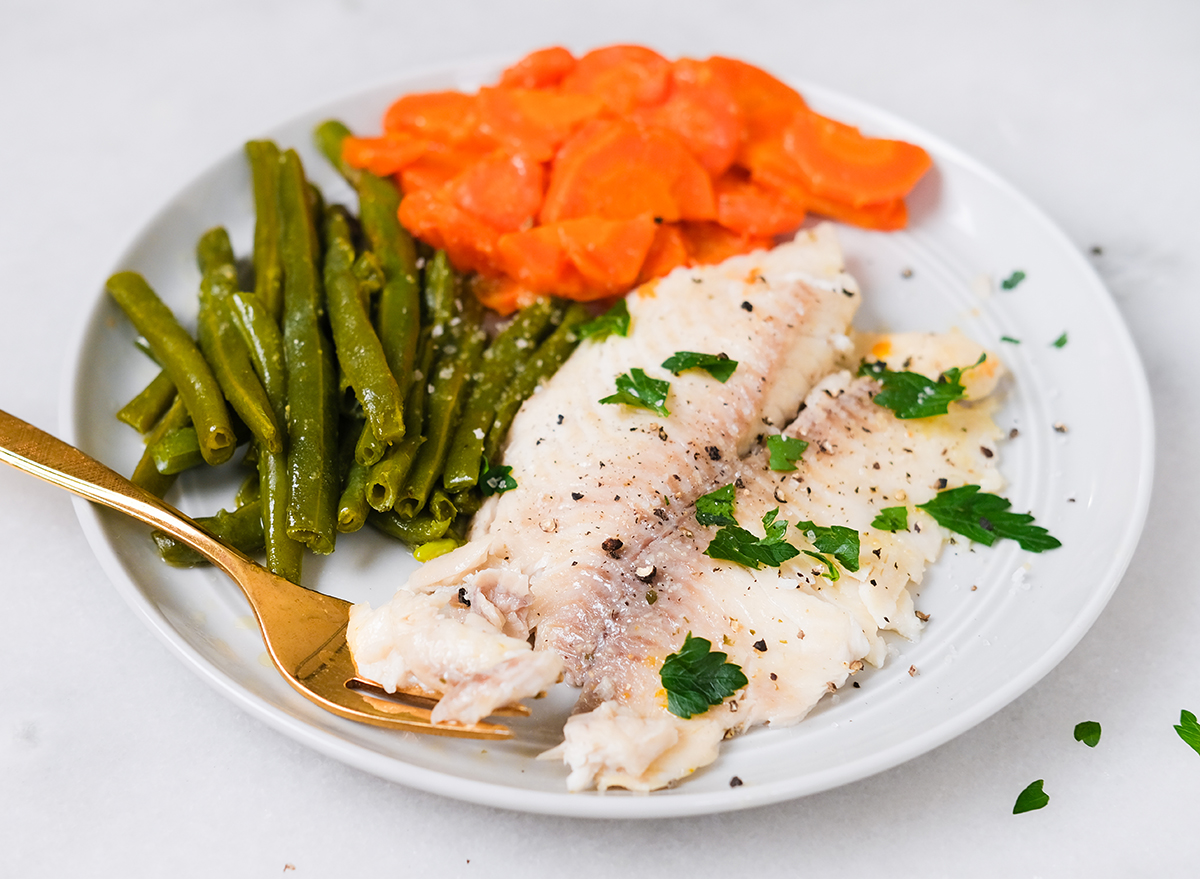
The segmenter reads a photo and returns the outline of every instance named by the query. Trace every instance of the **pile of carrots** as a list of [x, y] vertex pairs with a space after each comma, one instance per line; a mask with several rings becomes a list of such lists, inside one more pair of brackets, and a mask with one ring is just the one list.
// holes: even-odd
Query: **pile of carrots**
[[870, 229], [899, 230], [907, 221], [904, 197], [931, 165], [927, 152], [909, 143], [863, 136], [857, 129], [813, 112], [795, 90], [753, 65], [723, 57], [671, 61], [644, 47], [619, 45], [595, 50], [577, 58], [561, 47], [537, 50], [504, 72], [498, 84], [471, 94], [452, 91], [404, 95], [385, 114], [382, 137], [346, 139], [343, 156], [348, 164], [396, 179], [404, 194], [399, 214], [405, 228], [432, 246], [445, 249], [458, 270], [478, 272], [475, 290], [486, 305], [506, 314], [547, 293], [587, 302], [619, 295], [678, 266], [711, 263], [764, 246], [799, 227], [808, 211]]

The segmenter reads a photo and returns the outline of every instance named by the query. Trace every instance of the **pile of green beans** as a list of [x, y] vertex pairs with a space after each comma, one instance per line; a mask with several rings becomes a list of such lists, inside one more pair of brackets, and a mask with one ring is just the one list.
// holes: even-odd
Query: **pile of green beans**
[[[367, 524], [408, 544], [422, 561], [459, 546], [486, 493], [480, 478], [496, 460], [519, 404], [571, 354], [586, 310], [547, 297], [530, 304], [505, 323], [488, 317], [443, 253], [415, 242], [397, 220], [401, 194], [391, 181], [342, 163], [342, 143], [350, 131], [334, 120], [316, 128], [316, 145], [358, 193], [358, 213], [327, 203], [305, 174], [298, 155], [265, 140], [246, 144], [256, 213], [252, 289], [239, 289], [238, 265], [229, 237], [221, 227], [204, 232], [195, 250], [201, 275], [195, 340], [139, 274], [122, 271], [108, 280], [107, 290], [141, 335], [140, 343], [162, 371], [116, 415], [144, 435], [146, 448], [132, 480], [161, 497], [184, 470], [226, 463], [244, 442], [249, 473], [232, 506], [198, 522], [248, 555], [265, 551], [268, 568], [300, 583], [305, 550], [331, 553], [339, 533], [354, 532]], [[153, 535], [164, 561], [180, 567], [201, 564], [201, 558], [165, 534]]]

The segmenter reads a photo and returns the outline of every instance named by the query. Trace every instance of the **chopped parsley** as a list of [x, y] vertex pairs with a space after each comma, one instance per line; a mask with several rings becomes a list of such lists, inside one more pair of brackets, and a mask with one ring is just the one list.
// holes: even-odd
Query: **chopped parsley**
[[1002, 335], [1000, 338], [1001, 341], [1006, 342], [1013, 344], [1020, 344], [1020, 340], [1010, 336], [1006, 335]]
[[662, 363], [662, 367], [670, 371], [677, 376], [682, 372], [689, 369], [703, 369], [720, 382], [725, 383], [738, 367], [738, 361], [732, 360], [723, 352], [715, 355], [688, 351], [679, 351]]
[[734, 513], [734, 500], [735, 488], [732, 483], [700, 497], [696, 501], [696, 520], [703, 525], [738, 525]]
[[779, 511], [778, 507], [763, 516], [762, 522], [766, 535], [761, 538], [737, 525], [725, 525], [717, 532], [704, 553], [712, 558], [733, 561], [757, 570], [763, 564], [771, 567], [778, 567], [784, 562], [798, 555], [800, 550], [784, 540], [788, 524], [786, 520], [776, 521]]
[[1101, 737], [1101, 726], [1098, 722], [1092, 721], [1085, 721], [1077, 724], [1074, 729], [1074, 740], [1082, 742], [1090, 748], [1096, 747]]
[[634, 368], [628, 373], [622, 373], [616, 379], [617, 393], [601, 399], [601, 404], [621, 404], [648, 409], [664, 417], [670, 414], [665, 405], [670, 386], [669, 382], [648, 377], [642, 369]]
[[1068, 341], [1068, 335], [1065, 330], [1055, 341], [1051, 343], [1053, 347], [1059, 349], [1064, 348]]
[[882, 509], [872, 522], [871, 527], [881, 530], [892, 532], [907, 530], [908, 526], [907, 519], [907, 509], [904, 505]]
[[936, 382], [919, 373], [909, 372], [892, 372], [882, 361], [870, 363], [864, 361], [857, 374], [871, 376], [879, 380], [883, 387], [873, 398], [876, 403], [892, 410], [899, 419], [922, 418], [947, 414], [949, 403], [961, 398], [966, 391], [960, 380], [963, 372], [981, 364], [987, 358], [985, 353], [973, 366], [951, 368], [941, 373]]
[[579, 339], [593, 338], [597, 341], [602, 341], [610, 335], [627, 336], [630, 326], [630, 316], [625, 299], [621, 298], [608, 311], [578, 328], [575, 333]]
[[727, 661], [727, 653], [712, 650], [712, 643], [706, 639], [693, 637], [689, 631], [680, 650], [667, 656], [660, 671], [660, 678], [668, 699], [667, 707], [672, 714], [685, 719], [704, 713], [713, 705], [718, 705], [749, 682], [739, 665]]
[[795, 471], [795, 461], [800, 460], [803, 453], [809, 445], [806, 441], [781, 435], [769, 435], [766, 440], [766, 446], [769, 452], [769, 469], [775, 471]]
[[802, 550], [804, 554], [824, 564], [827, 568], [827, 575], [831, 582], [837, 582], [840, 578], [840, 573], [837, 568], [836, 564], [827, 557], [818, 553], [807, 550]]
[[1033, 782], [1022, 791], [1017, 798], [1013, 808], [1013, 814], [1019, 814], [1044, 808], [1048, 803], [1050, 798], [1043, 790], [1044, 780], [1040, 779]]
[[989, 546], [993, 545], [997, 538], [1015, 539], [1026, 551], [1039, 552], [1059, 547], [1061, 543], [1044, 528], [1032, 524], [1033, 515], [1008, 512], [1011, 502], [994, 494], [982, 493], [978, 485], [966, 485], [958, 488], [943, 490], [933, 500], [917, 506], [929, 513], [943, 527]]
[[1179, 724], [1173, 727], [1183, 741], [1200, 754], [1200, 726], [1195, 715], [1190, 711], [1182, 710]]
[[502, 494], [518, 487], [518, 483], [511, 475], [512, 467], [498, 465], [489, 467], [485, 459], [483, 465], [478, 484], [482, 495], [487, 496]]
[[797, 528], [802, 531], [819, 552], [832, 554], [837, 561], [849, 571], [854, 572], [859, 570], [860, 545], [858, 532], [854, 529], [842, 526], [819, 527], [809, 520], [797, 523]]
[[1001, 283], [1001, 288], [1006, 291], [1010, 291], [1016, 288], [1026, 277], [1026, 273], [1021, 270], [1014, 270], [1008, 278], [1004, 279]]

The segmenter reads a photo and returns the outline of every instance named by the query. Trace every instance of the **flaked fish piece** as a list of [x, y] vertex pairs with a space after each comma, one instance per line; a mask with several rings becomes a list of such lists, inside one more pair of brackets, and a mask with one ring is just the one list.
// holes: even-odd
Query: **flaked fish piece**
[[[785, 727], [801, 720], [824, 696], [837, 690], [865, 663], [881, 665], [888, 651], [880, 632], [890, 630], [912, 639], [921, 631], [907, 587], [921, 582], [926, 566], [937, 558], [947, 533], [914, 505], [931, 499], [941, 487], [973, 483], [994, 491], [1000, 487], [994, 450], [999, 433], [991, 418], [992, 402], [984, 397], [996, 385], [997, 362], [969, 380], [979, 402], [952, 405], [949, 415], [903, 422], [873, 402], [878, 382], [839, 371], [820, 382], [807, 399], [804, 411], [784, 432], [810, 442], [796, 472], [769, 471], [765, 449], [742, 459], [728, 481], [735, 481], [737, 517], [744, 527], [761, 533], [756, 523], [771, 509], [790, 522], [851, 526], [860, 532], [860, 569], [831, 582], [822, 564], [802, 555], [775, 568], [753, 569], [703, 555], [715, 529], [686, 520], [647, 548], [636, 562], [655, 571], [653, 604], [646, 595], [619, 613], [587, 669], [580, 709], [567, 724], [564, 743], [547, 755], [568, 763], [572, 788], [620, 786], [652, 790], [704, 764], [680, 767], [672, 756], [685, 751], [692, 757], [712, 753], [711, 741], [762, 723]], [[657, 671], [688, 633], [708, 639], [742, 668], [750, 683], [734, 697], [691, 721], [669, 715]], [[972, 364], [983, 351], [964, 338], [921, 336], [874, 337], [870, 344], [901, 357], [894, 368], [919, 361], [936, 377], [967, 346]], [[620, 705], [625, 736], [632, 737], [637, 715], [663, 740], [663, 724], [673, 724], [677, 735], [657, 757], [641, 745], [636, 763], [647, 768], [637, 777], [625, 762], [601, 762], [614, 704]], [[870, 527], [881, 508], [909, 506], [909, 531], [893, 534]], [[799, 529], [791, 528], [787, 539], [800, 549], [813, 549]]]
[[[361, 674], [390, 689], [442, 679], [457, 683], [510, 659], [521, 631], [536, 630], [536, 648], [560, 657], [568, 682], [579, 683], [636, 580], [630, 564], [729, 469], [762, 431], [791, 420], [808, 390], [853, 346], [846, 334], [860, 300], [856, 283], [844, 270], [842, 255], [830, 226], [800, 232], [794, 241], [769, 251], [735, 257], [717, 266], [678, 270], [628, 297], [632, 322], [630, 335], [583, 343], [557, 374], [526, 402], [515, 419], [503, 454], [519, 487], [489, 501], [476, 517], [469, 544], [425, 567], [383, 608], [355, 607], [347, 635]], [[598, 402], [613, 393], [616, 376], [636, 368], [671, 382], [667, 419], [647, 410]], [[680, 350], [722, 353], [739, 363], [734, 375], [723, 384], [696, 370], [673, 376], [659, 365]], [[471, 589], [490, 576], [489, 602], [519, 608], [510, 633], [457, 600], [459, 588]], [[546, 666], [544, 680], [526, 680], [527, 696], [553, 683], [559, 672]], [[474, 649], [488, 658], [458, 667]], [[498, 669], [493, 689], [512, 691]], [[454, 708], [453, 719], [467, 719], [467, 708]]]

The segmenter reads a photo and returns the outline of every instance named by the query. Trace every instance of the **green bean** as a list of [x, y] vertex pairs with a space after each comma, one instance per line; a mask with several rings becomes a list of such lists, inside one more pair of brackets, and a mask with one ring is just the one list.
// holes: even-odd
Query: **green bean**
[[163, 476], [172, 476], [205, 463], [201, 451], [199, 439], [194, 427], [188, 425], [168, 433], [149, 448], [157, 470]]
[[212, 371], [192, 339], [140, 275], [129, 271], [118, 273], [109, 278], [106, 287], [140, 333], [145, 337], [169, 374], [185, 404], [200, 437], [202, 454], [209, 464], [221, 464], [232, 456], [235, 446], [233, 432], [220, 388]]
[[424, 302], [429, 324], [434, 328], [434, 339], [440, 337], [437, 327], [444, 327], [443, 332], [448, 330], [455, 315], [460, 291], [458, 277], [450, 263], [447, 253], [443, 250], [437, 250], [425, 268]]
[[483, 501], [482, 494], [476, 489], [470, 489], [468, 490], [450, 494], [450, 499], [459, 513], [468, 516], [472, 515], [477, 512], [481, 508]]
[[534, 355], [516, 372], [496, 406], [496, 417], [485, 444], [484, 452], [488, 461], [495, 461], [506, 436], [513, 418], [523, 402], [532, 394], [542, 379], [554, 374], [574, 349], [579, 341], [575, 331], [578, 326], [590, 319], [588, 312], [576, 302], [569, 307], [561, 324], [537, 349]]
[[427, 509], [434, 519], [450, 521], [454, 519], [458, 512], [457, 508], [452, 499], [442, 488], [438, 487], [433, 490], [427, 505]]
[[146, 434], [162, 416], [176, 397], [176, 387], [168, 374], [161, 370], [148, 385], [117, 412], [117, 419], [131, 426], [140, 433]]
[[358, 437], [355, 450], [355, 457], [358, 462], [369, 467], [373, 466], [383, 459], [391, 446], [379, 439], [368, 426]]
[[376, 316], [376, 328], [390, 369], [402, 393], [408, 388], [417, 356], [418, 337], [420, 332], [420, 292], [415, 244], [412, 238], [400, 224], [397, 215], [401, 196], [392, 182], [365, 171], [355, 169], [342, 161], [342, 145], [350, 131], [341, 123], [331, 119], [317, 127], [315, 137], [319, 149], [358, 192], [360, 221], [371, 250], [378, 260], [383, 279]]
[[337, 357], [361, 405], [372, 433], [383, 443], [391, 443], [403, 438], [404, 431], [401, 393], [387, 363], [382, 347], [361, 299], [358, 280], [354, 272], [355, 254], [349, 219], [344, 208], [337, 206], [327, 211], [325, 223], [326, 239], [324, 278], [328, 312]]
[[412, 517], [423, 508], [434, 485], [441, 476], [450, 440], [456, 425], [465, 389], [476, 367], [486, 336], [479, 325], [464, 320], [461, 326], [461, 342], [453, 348], [447, 345], [436, 368], [426, 408], [424, 430], [425, 442], [419, 450], [395, 510], [405, 517]]
[[[260, 505], [256, 502], [238, 508], [232, 512], [221, 510], [214, 516], [196, 518], [196, 522], [218, 539], [247, 555], [252, 555], [263, 550], [264, 536]], [[160, 531], [154, 530], [152, 537], [163, 560], [173, 567], [192, 567], [210, 564], [206, 559], [190, 547]]]
[[139, 336], [134, 339], [133, 343], [134, 347], [140, 351], [157, 365], [161, 367], [163, 365], [158, 361], [157, 357], [144, 337]]
[[284, 271], [283, 337], [287, 369], [289, 498], [287, 508], [287, 535], [321, 553], [333, 552], [335, 537], [336, 506], [340, 495], [336, 470], [337, 382], [332, 346], [320, 326], [322, 295], [316, 231], [309, 208], [308, 188], [298, 155], [290, 149], [283, 156], [280, 176], [279, 195], [282, 234], [281, 258]]
[[[231, 311], [278, 420], [284, 424], [287, 399], [287, 373], [281, 332], [273, 317], [256, 294], [236, 292], [230, 296]], [[275, 573], [295, 583], [300, 583], [303, 561], [303, 544], [289, 538], [286, 529], [286, 514], [289, 490], [287, 456], [283, 453], [275, 454], [260, 448], [258, 465], [267, 567]]]
[[427, 511], [411, 518], [405, 518], [393, 510], [384, 513], [372, 512], [368, 519], [370, 524], [384, 533], [400, 540], [412, 547], [418, 546], [442, 538], [449, 529], [453, 519], [438, 519], [431, 513]]
[[131, 477], [131, 481], [158, 497], [162, 497], [173, 484], [176, 477], [163, 475], [158, 472], [151, 450], [155, 444], [170, 432], [189, 425], [191, 420], [182, 399], [178, 395], [167, 411], [146, 437], [146, 448]]
[[[246, 476], [235, 494], [235, 506], [240, 508], [252, 503], [258, 504], [261, 497], [261, 476], [255, 468], [251, 473]], [[255, 448], [252, 443], [251, 449]]]
[[339, 500], [337, 516], [337, 528], [339, 532], [350, 533], [359, 530], [365, 524], [367, 516], [370, 511], [365, 494], [367, 477], [369, 468], [356, 460], [354, 454], [355, 441], [354, 437], [363, 430], [370, 430], [366, 424], [362, 424], [357, 432], [351, 427], [345, 430], [342, 444], [341, 463], [344, 474], [342, 494]]
[[278, 202], [278, 187], [280, 163], [278, 146], [269, 141], [250, 141], [245, 146], [252, 174], [256, 219], [254, 235], [254, 260], [255, 292], [277, 323], [283, 307], [282, 266], [280, 259], [280, 226]]
[[382, 512], [393, 508], [424, 440], [423, 429], [424, 412], [435, 348], [429, 344], [428, 332], [422, 332], [423, 341], [419, 346], [421, 350], [421, 361], [413, 373], [413, 378], [406, 396], [405, 415], [406, 435], [402, 441], [388, 448], [383, 458], [372, 466], [367, 482], [366, 493], [368, 503], [376, 510]]
[[528, 355], [532, 355], [539, 338], [551, 320], [554, 305], [551, 299], [541, 299], [522, 310], [484, 353], [481, 368], [481, 377], [474, 388], [452, 440], [443, 475], [443, 483], [450, 492], [464, 491], [478, 482], [485, 441], [495, 418], [496, 405], [518, 364]]
[[281, 452], [283, 447], [282, 430], [266, 393], [255, 373], [246, 345], [234, 323], [229, 299], [236, 290], [236, 272], [229, 240], [223, 229], [217, 228], [205, 233], [197, 249], [198, 261], [204, 270], [200, 293], [200, 306], [198, 320], [200, 348], [212, 368], [227, 401], [261, 444], [271, 452]]

